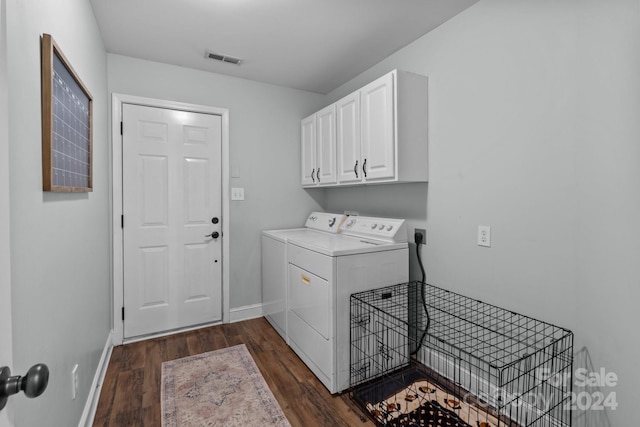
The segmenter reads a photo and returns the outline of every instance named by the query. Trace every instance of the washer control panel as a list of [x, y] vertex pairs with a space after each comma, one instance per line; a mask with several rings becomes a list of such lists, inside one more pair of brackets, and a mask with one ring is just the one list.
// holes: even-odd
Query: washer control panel
[[399, 219], [372, 217], [356, 216], [348, 216], [345, 220], [341, 228], [341, 234], [374, 239], [400, 243], [407, 242], [407, 230], [405, 220]]
[[340, 228], [347, 216], [342, 214], [338, 214], [319, 212], [312, 212], [307, 218], [305, 225], [306, 228], [323, 231], [331, 233], [340, 233]]

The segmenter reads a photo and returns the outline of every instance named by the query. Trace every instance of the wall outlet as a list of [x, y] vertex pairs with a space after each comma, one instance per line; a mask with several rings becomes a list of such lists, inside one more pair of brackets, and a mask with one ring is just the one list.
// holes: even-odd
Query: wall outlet
[[420, 234], [422, 237], [421, 244], [426, 244], [426, 230], [424, 229], [420, 229], [416, 228], [414, 231], [414, 243], [418, 244], [417, 243], [417, 237], [416, 235]]
[[485, 226], [481, 225], [479, 226], [478, 227], [478, 244], [479, 246], [490, 247], [491, 245], [491, 227], [489, 226]]
[[79, 383], [78, 373], [79, 367], [76, 363], [71, 372], [72, 394], [72, 400], [75, 400], [77, 395], [77, 391]]

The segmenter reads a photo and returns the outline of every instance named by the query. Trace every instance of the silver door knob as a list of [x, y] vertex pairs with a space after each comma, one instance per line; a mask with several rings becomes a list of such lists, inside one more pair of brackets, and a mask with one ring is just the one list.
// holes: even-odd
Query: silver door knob
[[11, 376], [11, 370], [7, 367], [0, 368], [0, 410], [5, 406], [9, 396], [19, 393], [20, 391], [24, 391], [25, 395], [30, 398], [34, 398], [40, 396], [45, 390], [48, 384], [49, 374], [49, 368], [44, 364], [36, 364], [30, 368], [25, 376]]

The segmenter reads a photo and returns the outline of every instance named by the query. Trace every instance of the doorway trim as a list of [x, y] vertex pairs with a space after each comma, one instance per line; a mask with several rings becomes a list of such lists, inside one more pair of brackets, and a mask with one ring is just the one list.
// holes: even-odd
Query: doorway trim
[[[124, 324], [122, 320], [122, 307], [124, 295], [123, 264], [123, 229], [121, 225], [123, 187], [122, 176], [122, 136], [120, 132], [122, 117], [122, 104], [127, 103], [145, 106], [217, 115], [221, 116], [222, 122], [222, 168], [221, 172], [222, 198], [222, 233], [223, 237], [222, 254], [222, 323], [229, 323], [230, 319], [229, 278], [229, 234], [229, 197], [229, 109], [180, 102], [113, 93], [112, 98], [112, 125], [111, 129], [112, 149], [111, 168], [112, 172], [111, 189], [112, 222], [113, 238], [112, 242], [113, 310], [113, 345], [124, 344]], [[170, 331], [163, 335], [179, 331]]]

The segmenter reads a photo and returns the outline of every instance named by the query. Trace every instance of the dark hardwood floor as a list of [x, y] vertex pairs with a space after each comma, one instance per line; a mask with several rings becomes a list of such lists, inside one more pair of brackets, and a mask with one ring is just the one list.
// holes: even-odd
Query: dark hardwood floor
[[306, 366], [286, 344], [264, 318], [260, 318], [241, 322], [210, 327], [165, 337], [114, 347], [102, 389], [93, 427], [161, 426], [160, 387], [162, 362], [244, 343], [247, 347], [279, 404], [293, 427], [334, 426], [357, 426], [370, 427], [375, 425], [363, 415], [346, 394], [332, 396]]

